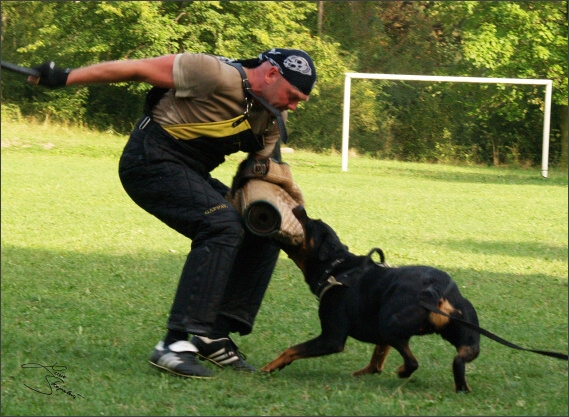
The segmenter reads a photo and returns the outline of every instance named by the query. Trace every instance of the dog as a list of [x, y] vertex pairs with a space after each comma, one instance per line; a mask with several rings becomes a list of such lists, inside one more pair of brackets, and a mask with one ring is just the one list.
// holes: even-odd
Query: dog
[[[278, 357], [259, 370], [269, 373], [281, 369], [298, 359], [323, 356], [343, 351], [348, 336], [363, 342], [376, 344], [369, 364], [361, 370], [354, 372], [353, 376], [380, 373], [391, 346], [399, 352], [405, 362], [397, 370], [398, 377], [409, 378], [420, 365], [408, 346], [411, 336], [438, 333], [455, 347], [458, 353], [454, 358], [452, 367], [456, 392], [471, 392], [465, 378], [465, 364], [475, 359], [480, 354], [479, 333], [423, 306], [430, 306], [447, 314], [478, 325], [478, 317], [472, 304], [462, 296], [457, 285], [446, 272], [427, 266], [413, 266], [391, 267], [385, 263], [383, 252], [376, 248], [367, 256], [359, 256], [351, 253], [331, 227], [321, 220], [310, 219], [303, 206], [299, 205], [292, 209], [294, 216], [300, 221], [304, 233], [303, 242], [299, 245], [280, 243], [281, 248], [301, 270], [309, 287], [319, 300], [319, 316], [321, 324], [321, 334], [315, 338], [288, 348]], [[381, 264], [372, 260], [373, 251], [380, 254]]]

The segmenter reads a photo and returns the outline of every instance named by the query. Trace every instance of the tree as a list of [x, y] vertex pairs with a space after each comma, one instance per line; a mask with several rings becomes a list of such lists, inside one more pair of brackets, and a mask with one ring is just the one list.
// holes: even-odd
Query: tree
[[[3, 57], [19, 64], [33, 67], [51, 59], [61, 66], [70, 67], [82, 66], [105, 60], [136, 58], [167, 53], [171, 50], [175, 27], [171, 20], [160, 15], [160, 3], [156, 2], [3, 2]], [[120, 131], [128, 130], [137, 119], [142, 108], [141, 97], [146, 87], [135, 84], [117, 84], [110, 86], [88, 86], [57, 90], [39, 89], [29, 85], [21, 86], [21, 82], [17, 85], [3, 83], [2, 95], [12, 100], [20, 98], [23, 113], [46, 117], [63, 121], [85, 122], [99, 128], [112, 127]]]
[[[198, 2], [194, 1], [164, 2], [147, 1], [101, 2], [3, 2], [2, 27], [3, 59], [32, 67], [53, 59], [59, 66], [78, 67], [102, 61], [155, 56], [186, 51], [209, 53], [233, 57], [252, 58], [264, 50], [280, 46], [303, 48], [311, 53], [317, 61], [330, 62], [335, 53], [334, 46], [320, 40], [304, 24], [308, 16], [316, 12], [316, 4], [311, 2]], [[2, 81], [2, 97], [19, 104], [24, 114], [85, 123], [98, 128], [113, 128], [121, 132], [128, 132], [140, 114], [145, 92], [149, 89], [149, 85], [134, 83], [121, 83], [110, 85], [94, 85], [57, 90], [38, 89], [13, 78]], [[319, 81], [328, 80], [337, 72], [336, 68], [318, 64]], [[292, 114], [290, 120], [293, 128], [299, 116]], [[319, 95], [317, 86], [313, 96]]]
[[[469, 66], [477, 71], [477, 76], [517, 78], [544, 78], [553, 80], [553, 102], [557, 111], [552, 112], [553, 124], [562, 132], [551, 145], [561, 148], [560, 164], [567, 167], [567, 103], [568, 99], [567, 58], [568, 39], [567, 20], [567, 1], [510, 2], [481, 2], [437, 2], [430, 12], [443, 22], [447, 35], [453, 33], [460, 38], [462, 55], [464, 60], [460, 75], [473, 75], [471, 70], [467, 73]], [[498, 111], [508, 119], [507, 124], [516, 120], [523, 121], [528, 115], [528, 109], [539, 106], [541, 112], [544, 104], [542, 97], [536, 96], [527, 102], [528, 96], [520, 93], [523, 87], [512, 87], [510, 95], [505, 97], [503, 91], [489, 98], [484, 102], [487, 109], [485, 118], [480, 121], [489, 125], [496, 123], [490, 119]], [[524, 138], [519, 137], [518, 146], [529, 146], [523, 143]]]
[[[309, 104], [289, 115], [289, 134], [295, 146], [319, 150], [339, 148], [341, 140], [344, 73], [348, 71], [436, 75], [458, 75], [517, 78], [551, 78], [554, 84], [554, 106], [550, 157], [567, 164], [567, 1], [508, 2], [464, 1], [360, 1], [336, 2], [306, 1], [258, 2], [254, 1], [200, 1], [44, 2], [12, 1], [2, 3], [2, 59], [32, 67], [51, 59], [61, 66], [75, 67], [111, 59], [138, 58], [185, 51], [209, 53], [232, 57], [252, 58], [263, 50], [278, 46], [302, 48], [315, 58], [318, 80]], [[360, 80], [352, 85], [352, 115], [351, 144], [360, 152], [386, 158], [437, 162], [472, 161], [476, 163], [530, 162], [538, 164], [541, 152], [542, 87], [510, 86], [451, 85], [444, 83], [371, 82]], [[23, 114], [88, 124], [92, 127], [128, 132], [140, 114], [147, 85], [136, 83], [97, 85], [56, 90], [39, 89], [21, 81], [21, 76], [2, 76], [2, 101], [20, 108]]]

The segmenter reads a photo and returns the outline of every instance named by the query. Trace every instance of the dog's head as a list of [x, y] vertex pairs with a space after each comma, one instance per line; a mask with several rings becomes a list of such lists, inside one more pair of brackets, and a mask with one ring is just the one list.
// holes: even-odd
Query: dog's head
[[303, 230], [303, 240], [301, 244], [297, 245], [282, 245], [281, 248], [295, 263], [301, 270], [307, 280], [311, 277], [319, 276], [319, 269], [324, 269], [335, 260], [349, 256], [348, 247], [341, 243], [340, 239], [331, 227], [321, 220], [317, 220], [309, 218], [304, 207], [300, 205], [292, 209], [293, 214], [297, 218], [301, 225]]

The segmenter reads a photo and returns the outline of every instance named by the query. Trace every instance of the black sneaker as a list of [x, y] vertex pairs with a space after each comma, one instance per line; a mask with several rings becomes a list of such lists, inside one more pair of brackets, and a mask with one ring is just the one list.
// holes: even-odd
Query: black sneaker
[[196, 358], [197, 352], [197, 348], [189, 342], [180, 340], [165, 347], [162, 340], [157, 345], [149, 360], [150, 364], [160, 369], [182, 377], [204, 379], [213, 377], [214, 373], [199, 364]]
[[245, 355], [241, 353], [234, 342], [229, 338], [223, 338], [214, 340], [201, 336], [193, 336], [191, 343], [197, 347], [200, 359], [206, 359], [220, 367], [229, 367], [237, 371], [256, 372], [256, 369], [248, 364], [245, 360], [246, 359]]

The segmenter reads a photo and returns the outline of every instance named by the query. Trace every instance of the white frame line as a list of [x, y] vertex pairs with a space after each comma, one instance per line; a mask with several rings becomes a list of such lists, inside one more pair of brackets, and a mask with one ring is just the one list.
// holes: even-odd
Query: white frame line
[[513, 84], [542, 85], [546, 85], [543, 130], [542, 161], [541, 175], [546, 179], [548, 175], [549, 141], [552, 91], [552, 80], [546, 79], [523, 79], [501, 78], [467, 77], [445, 76], [428, 76], [396, 74], [353, 73], [345, 73], [344, 98], [343, 120], [342, 135], [342, 171], [347, 171], [348, 165], [349, 139], [349, 119], [350, 105], [351, 83], [352, 78], [395, 80], [422, 81], [447, 82], [493, 83], [498, 84]]

